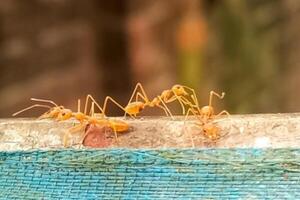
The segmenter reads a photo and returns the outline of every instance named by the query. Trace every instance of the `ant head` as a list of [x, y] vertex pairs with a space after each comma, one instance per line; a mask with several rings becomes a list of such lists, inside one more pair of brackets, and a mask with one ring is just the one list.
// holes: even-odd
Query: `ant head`
[[201, 108], [200, 113], [205, 119], [207, 119], [211, 118], [214, 114], [214, 110], [212, 106], [205, 106]]
[[57, 120], [61, 121], [66, 120], [71, 118], [73, 114], [71, 110], [67, 109], [61, 109], [57, 116]]
[[188, 95], [188, 93], [187, 93], [182, 85], [174, 85], [172, 88], [172, 90], [175, 94], [179, 96]]
[[219, 132], [220, 132], [219, 126], [218, 128], [217, 126], [210, 123], [207, 124], [206, 123], [203, 127], [203, 131], [204, 135], [210, 139], [215, 140], [220, 138]]
[[61, 111], [61, 108], [59, 107], [53, 107], [51, 108], [45, 113], [41, 116], [40, 115], [40, 119], [49, 118], [54, 118], [56, 119]]

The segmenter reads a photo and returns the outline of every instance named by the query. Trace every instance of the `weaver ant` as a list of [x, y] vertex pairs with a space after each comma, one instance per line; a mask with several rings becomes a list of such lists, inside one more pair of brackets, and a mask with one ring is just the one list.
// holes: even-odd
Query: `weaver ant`
[[[48, 105], [39, 104], [35, 104], [13, 114], [13, 116], [19, 115], [21, 113], [36, 107], [42, 107], [50, 109], [40, 116], [39, 119], [50, 118], [54, 119], [58, 121], [62, 121], [67, 120], [73, 117], [81, 123], [77, 126], [70, 129], [69, 128], [69, 132], [74, 132], [78, 128], [85, 127], [88, 125], [104, 125], [109, 127], [113, 129], [115, 133], [117, 139], [117, 132], [124, 132], [129, 130], [128, 124], [122, 121], [118, 120], [114, 120], [104, 119], [105, 116], [103, 110], [93, 97], [91, 95], [87, 95], [86, 98], [84, 110], [85, 111], [81, 112], [81, 103], [79, 98], [78, 101], [77, 112], [73, 112], [69, 109], [67, 109], [62, 106], [58, 106], [54, 101], [48, 100], [43, 99], [31, 98], [32, 101], [47, 103], [54, 105], [52, 107]], [[101, 117], [95, 117], [95, 105], [99, 109]], [[91, 117], [87, 114], [90, 101], [91, 103], [90, 113]], [[64, 140], [64, 146], [66, 146], [67, 141], [67, 137], [65, 133]]]
[[191, 112], [194, 116], [196, 116], [199, 121], [200, 122], [196, 124], [201, 127], [203, 132], [205, 136], [212, 140], [215, 140], [220, 138], [219, 131], [220, 131], [219, 127], [218, 127], [211, 122], [210, 121], [219, 116], [225, 114], [229, 116], [230, 114], [225, 110], [222, 111], [216, 115], [215, 114], [214, 109], [212, 105], [213, 96], [215, 96], [219, 98], [219, 99], [223, 99], [225, 95], [224, 91], [221, 95], [211, 90], [209, 100], [209, 104], [200, 108], [196, 97], [192, 96], [193, 102], [193, 103], [186, 101], [185, 100], [185, 104], [189, 105], [190, 107], [187, 112], [186, 116], [186, 120], [188, 116]]
[[[87, 127], [92, 125], [97, 126], [105, 126], [111, 128], [114, 132], [116, 140], [117, 140], [117, 133], [121, 133], [126, 132], [129, 130], [129, 126], [126, 122], [119, 120], [114, 119], [114, 120], [106, 118], [96, 116], [96, 114], [94, 111], [94, 109], [96, 102], [92, 102], [91, 108], [90, 111], [90, 117], [89, 115], [85, 115], [85, 119], [78, 125], [69, 129], [68, 133], [72, 133], [77, 131], [79, 128], [79, 130], [85, 127], [85, 134], [82, 138], [81, 143], [83, 142], [85, 138], [87, 133], [86, 132]], [[65, 134], [64, 139], [64, 146], [67, 146], [67, 134]], [[80, 113], [80, 106], [78, 106], [78, 113]], [[100, 106], [96, 106], [101, 110], [102, 110]], [[80, 101], [77, 102], [80, 103]]]
[[[173, 116], [166, 104], [173, 102], [176, 100], [178, 100], [182, 108], [183, 114], [185, 114], [185, 107], [187, 99], [182, 96], [187, 96], [190, 94], [185, 90], [189, 90], [192, 91], [194, 97], [196, 98], [195, 92], [193, 89], [186, 86], [179, 85], [175, 85], [169, 90], [165, 90], [159, 95], [153, 99], [151, 101], [148, 97], [141, 83], [137, 83], [129, 101], [126, 107], [123, 107], [110, 97], [109, 96], [105, 99], [103, 107], [104, 114], [105, 112], [108, 101], [109, 100], [111, 101], [123, 110], [124, 110], [125, 114], [125, 117], [127, 113], [128, 114], [132, 117], [136, 117], [136, 115], [140, 113], [145, 107], [158, 107], [164, 110], [165, 114], [173, 118]], [[135, 96], [135, 101], [131, 102], [134, 98]], [[137, 92], [139, 88], [141, 92]]]
[[185, 104], [190, 106], [189, 110], [188, 108], [187, 116], [191, 112], [195, 115], [200, 117], [202, 121], [206, 122], [209, 120], [217, 117], [224, 114], [229, 115], [231, 115], [225, 110], [221, 111], [219, 114], [215, 115], [215, 113], [214, 109], [212, 105], [213, 96], [217, 96], [219, 99], [223, 99], [225, 95], [224, 91], [221, 95], [211, 90], [209, 100], [209, 104], [200, 108], [197, 100], [196, 97], [192, 96], [193, 102], [193, 103], [186, 101], [184, 101]]
[[13, 114], [12, 116], [15, 116], [20, 114], [26, 111], [36, 107], [41, 107], [48, 108], [49, 110], [40, 116], [39, 119], [51, 118], [56, 120], [61, 121], [67, 120], [73, 117], [80, 122], [81, 122], [86, 119], [87, 113], [87, 109], [89, 101], [93, 102], [102, 113], [100, 114], [103, 114], [103, 110], [91, 95], [87, 95], [85, 104], [84, 113], [80, 112], [80, 100], [78, 100], [78, 112], [72, 112], [72, 110], [64, 108], [64, 106], [58, 106], [54, 101], [42, 99], [32, 98], [30, 99], [31, 101], [47, 103], [51, 104], [55, 107], [52, 107], [48, 105], [39, 104], [35, 104], [19, 111]]
[[72, 117], [72, 111], [69, 109], [64, 108], [63, 106], [59, 106], [54, 102], [50, 100], [41, 99], [31, 98], [31, 101], [48, 103], [54, 105], [54, 107], [48, 106], [50, 105], [35, 104], [19, 111], [13, 114], [12, 116], [15, 116], [20, 114], [21, 113], [36, 107], [41, 107], [48, 108], [49, 110], [40, 116], [39, 119], [48, 118], [53, 118], [59, 120], [66, 120]]

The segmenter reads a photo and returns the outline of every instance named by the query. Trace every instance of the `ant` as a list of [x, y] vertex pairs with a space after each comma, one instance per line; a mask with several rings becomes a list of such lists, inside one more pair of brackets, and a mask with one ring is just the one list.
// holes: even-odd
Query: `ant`
[[[55, 119], [58, 121], [62, 121], [74, 118], [81, 123], [80, 124], [70, 129], [68, 133], [73, 132], [78, 128], [85, 127], [88, 125], [105, 125], [111, 127], [114, 131], [117, 139], [117, 132], [125, 132], [129, 130], [128, 124], [122, 121], [118, 120], [112, 120], [106, 119], [103, 110], [93, 97], [90, 94], [86, 96], [84, 111], [81, 113], [81, 102], [78, 98], [77, 112], [73, 112], [69, 109], [67, 109], [62, 106], [58, 106], [54, 101], [48, 100], [43, 99], [31, 98], [32, 101], [40, 102], [49, 103], [53, 105], [53, 107], [47, 105], [39, 104], [35, 104], [13, 114], [13, 116], [19, 115], [21, 113], [36, 107], [42, 107], [50, 109], [40, 116], [39, 119], [50, 118]], [[95, 117], [95, 105], [100, 112], [100, 117]], [[91, 103], [90, 116], [87, 114], [88, 108], [90, 101]], [[64, 147], [67, 143], [67, 134], [65, 134], [64, 139]]]
[[[117, 140], [117, 133], [121, 133], [126, 132], [129, 130], [129, 126], [126, 122], [119, 120], [115, 120], [117, 119], [112, 120], [107, 118], [99, 117], [97, 117], [95, 112], [94, 111], [96, 102], [92, 102], [91, 108], [90, 111], [90, 115], [86, 115], [84, 121], [78, 125], [69, 129], [68, 134], [65, 134], [64, 139], [64, 146], [67, 146], [67, 138], [70, 132], [71, 133], [76, 132], [79, 128], [79, 130], [85, 127], [86, 130], [89, 125], [99, 126], [106, 126], [112, 129], [114, 132], [116, 140]], [[85, 135], [82, 137], [81, 142], [82, 144], [87, 134], [87, 132], [85, 129]], [[78, 113], [80, 113], [80, 106], [78, 106]], [[102, 110], [100, 106], [96, 106], [101, 110]], [[80, 101], [77, 102], [80, 103]]]
[[206, 122], [221, 115], [225, 114], [229, 116], [230, 114], [225, 110], [221, 111], [220, 113], [216, 115], [214, 109], [212, 105], [213, 96], [215, 96], [219, 98], [219, 99], [223, 99], [225, 95], [225, 94], [223, 91], [221, 95], [211, 90], [209, 100], [209, 104], [200, 108], [197, 98], [194, 96], [192, 96], [193, 102], [194, 103], [192, 103], [188, 101], [184, 101], [185, 104], [190, 106], [189, 111], [188, 109], [187, 115], [191, 112], [195, 115], [200, 116], [202, 121]]
[[54, 101], [42, 99], [32, 98], [31, 97], [31, 101], [48, 103], [53, 105], [55, 107], [48, 106], [50, 105], [35, 104], [19, 111], [13, 114], [12, 116], [16, 116], [26, 111], [36, 107], [41, 107], [48, 108], [49, 110], [40, 116], [39, 119], [49, 118], [53, 118], [59, 120], [59, 121], [64, 120], [66, 120], [72, 117], [72, 111], [69, 109], [67, 109], [62, 106], [58, 106]]
[[225, 110], [221, 111], [220, 113], [216, 114], [212, 105], [213, 96], [215, 96], [219, 98], [219, 99], [223, 99], [225, 95], [224, 91], [221, 95], [211, 90], [209, 100], [209, 104], [200, 108], [196, 97], [192, 95], [193, 103], [186, 101], [185, 100], [185, 104], [189, 105], [190, 107], [187, 112], [186, 116], [186, 120], [188, 116], [191, 112], [194, 116], [196, 116], [200, 123], [196, 124], [201, 127], [203, 132], [205, 136], [212, 140], [216, 140], [220, 138], [219, 131], [220, 131], [219, 127], [218, 127], [211, 122], [210, 121], [224, 114], [228, 116], [231, 115]]
[[49, 110], [40, 116], [39, 119], [52, 118], [57, 120], [58, 121], [62, 121], [67, 120], [73, 117], [79, 121], [80, 122], [84, 121], [86, 118], [87, 109], [89, 101], [94, 102], [97, 107], [101, 112], [103, 115], [103, 110], [91, 95], [87, 95], [86, 98], [85, 104], [84, 113], [80, 112], [80, 98], [78, 101], [78, 112], [73, 112], [69, 109], [67, 109], [62, 106], [58, 106], [54, 101], [42, 99], [32, 98], [30, 99], [31, 101], [47, 103], [51, 104], [55, 107], [48, 106], [50, 105], [35, 104], [19, 111], [13, 114], [12, 116], [15, 116], [20, 114], [26, 111], [36, 107], [41, 107], [48, 108]]
[[[158, 107], [164, 110], [165, 114], [173, 118], [173, 116], [166, 104], [173, 102], [177, 100], [178, 100], [182, 108], [183, 114], [185, 114], [185, 107], [187, 99], [182, 96], [187, 96], [190, 94], [185, 90], [189, 90], [193, 93], [192, 96], [196, 97], [195, 92], [193, 89], [186, 86], [178, 85], [174, 85], [171, 89], [167, 90], [165, 90], [159, 95], [153, 99], [151, 101], [148, 97], [141, 83], [137, 83], [129, 101], [126, 107], [123, 107], [110, 97], [106, 97], [105, 102], [104, 100], [103, 110], [105, 114], [105, 112], [108, 101], [109, 100], [111, 101], [119, 107], [125, 112], [124, 117], [127, 114], [134, 118], [146, 107]], [[141, 92], [137, 92], [139, 88]], [[133, 101], [133, 100], [135, 96], [135, 101]]]

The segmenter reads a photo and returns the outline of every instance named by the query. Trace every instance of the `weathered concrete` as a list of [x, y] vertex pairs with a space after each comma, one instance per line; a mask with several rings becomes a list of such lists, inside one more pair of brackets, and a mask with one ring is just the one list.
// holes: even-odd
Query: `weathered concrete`
[[[202, 148], [209, 147], [227, 148], [266, 147], [278, 148], [287, 147], [300, 147], [300, 113], [295, 113], [291, 114], [267, 114], [245, 115], [232, 115], [228, 117], [219, 118], [214, 121], [221, 129], [220, 133], [222, 137], [218, 140], [214, 142], [203, 136], [201, 128], [195, 125], [196, 121], [193, 117], [186, 121], [181, 117], [176, 117], [173, 121], [169, 118], [163, 117], [159, 118], [155, 117], [142, 117], [136, 120], [126, 119], [130, 126], [130, 131], [122, 134], [118, 134], [118, 141], [115, 140], [113, 132], [105, 130], [109, 143], [108, 147], [145, 148], [166, 148], [168, 147], [189, 148], [193, 147], [192, 142], [193, 138], [194, 146]], [[63, 139], [69, 128], [77, 124], [73, 121], [59, 122], [51, 120], [19, 119], [0, 119], [0, 151], [25, 150], [39, 148], [63, 148]], [[73, 148], [80, 148], [84, 147], [80, 143], [83, 130], [77, 133], [72, 135], [69, 141]]]

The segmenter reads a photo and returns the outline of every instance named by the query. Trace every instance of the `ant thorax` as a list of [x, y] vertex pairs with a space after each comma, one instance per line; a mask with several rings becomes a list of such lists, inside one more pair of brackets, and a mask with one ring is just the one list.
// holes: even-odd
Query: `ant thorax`
[[159, 105], [160, 105], [161, 101], [158, 97], [155, 97], [152, 101], [147, 104], [148, 106], [153, 107]]
[[202, 117], [206, 119], [210, 119], [214, 114], [214, 110], [212, 106], [205, 106], [201, 108], [200, 113]]
[[[172, 95], [171, 91], [167, 90], [164, 90], [161, 94], [161, 98], [165, 101], [169, 100], [172, 96]], [[153, 102], [156, 98], [156, 101], [159, 101], [157, 97], [153, 100]]]

